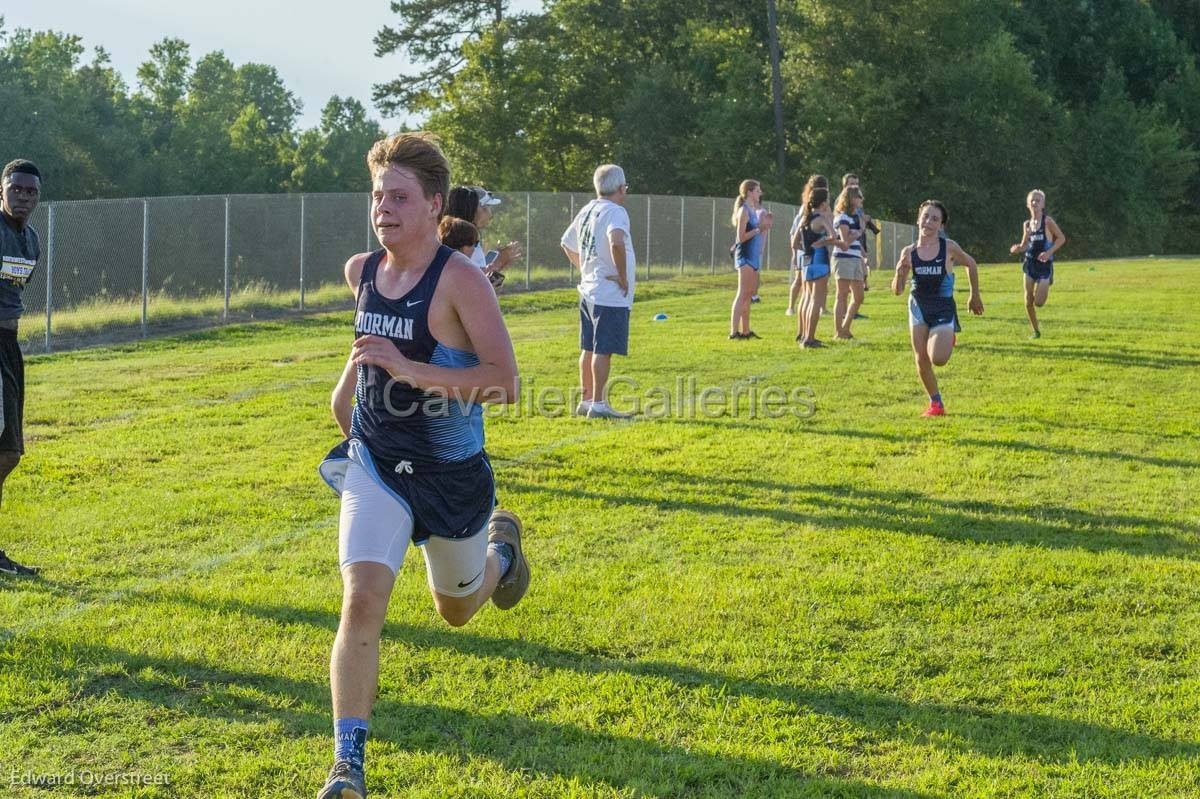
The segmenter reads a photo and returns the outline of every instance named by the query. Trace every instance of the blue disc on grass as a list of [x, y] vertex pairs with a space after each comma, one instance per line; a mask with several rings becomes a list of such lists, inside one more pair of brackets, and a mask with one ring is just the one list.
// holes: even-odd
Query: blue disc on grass
[[663, 321], [668, 319], [668, 316], [664, 313], [657, 313], [653, 318], [654, 321]]

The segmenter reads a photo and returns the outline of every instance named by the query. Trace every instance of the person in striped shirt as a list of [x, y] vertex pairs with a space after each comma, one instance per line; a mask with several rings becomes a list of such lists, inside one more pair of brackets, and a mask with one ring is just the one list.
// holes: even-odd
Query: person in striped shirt
[[851, 324], [863, 300], [863, 287], [866, 275], [862, 247], [863, 230], [862, 219], [858, 214], [863, 205], [863, 194], [859, 188], [851, 186], [843, 189], [836, 202], [834, 223], [837, 235], [834, 252], [833, 273], [837, 282], [836, 297], [834, 309], [835, 337], [842, 340], [852, 339]]

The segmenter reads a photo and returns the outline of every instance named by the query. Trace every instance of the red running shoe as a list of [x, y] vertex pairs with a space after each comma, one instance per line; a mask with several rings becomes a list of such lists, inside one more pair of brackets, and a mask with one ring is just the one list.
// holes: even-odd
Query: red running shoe
[[945, 411], [943, 403], [939, 402], [931, 402], [928, 408], [923, 412], [922, 416], [926, 417], [941, 416], [945, 415]]

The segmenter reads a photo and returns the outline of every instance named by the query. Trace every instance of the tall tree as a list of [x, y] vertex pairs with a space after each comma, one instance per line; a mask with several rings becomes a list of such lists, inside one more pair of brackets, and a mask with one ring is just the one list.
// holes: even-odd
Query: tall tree
[[[738, 1], [714, 0], [701, 9], [682, 0], [634, 0], [614, 6], [601, 0], [559, 0], [540, 15], [527, 15], [506, 24], [502, 34], [508, 36], [502, 69], [494, 61], [497, 48], [492, 32], [462, 47], [467, 66], [447, 81], [428, 125], [442, 135], [456, 163], [498, 185], [532, 185], [552, 189], [588, 187], [596, 162], [617, 159], [642, 192], [706, 192], [729, 181], [728, 169], [753, 176], [771, 172], [771, 126], [765, 17]], [[699, 137], [718, 148], [702, 153], [693, 143]]]
[[377, 122], [368, 118], [365, 109], [357, 99], [333, 96], [324, 107], [319, 125], [301, 133], [294, 155], [292, 170], [287, 185], [291, 191], [320, 191], [329, 192], [362, 190], [367, 181], [365, 155], [372, 144], [384, 136], [384, 131]]
[[124, 87], [103, 50], [96, 50], [90, 63], [83, 63], [84, 49], [78, 36], [18, 29], [9, 37], [0, 22], [0, 107], [6, 109], [4, 124], [0, 126], [0, 151], [37, 160], [46, 178], [47, 196], [64, 199], [117, 194], [132, 188], [140, 164], [128, 154], [137, 148]]
[[139, 65], [137, 73], [140, 89], [135, 99], [139, 110], [146, 117], [151, 147], [160, 148], [170, 137], [182, 102], [186, 94], [188, 78], [191, 71], [190, 49], [187, 43], [178, 38], [165, 38], [153, 44], [150, 49], [148, 60]]
[[[419, 67], [419, 71], [412, 75], [403, 74], [374, 87], [374, 100], [383, 111], [390, 113], [429, 109], [447, 83], [466, 62], [463, 45], [479, 41], [487, 32], [499, 29], [508, 17], [509, 0], [392, 0], [390, 11], [401, 18], [396, 26], [386, 25], [374, 36], [376, 55], [402, 54]], [[497, 47], [502, 49], [502, 41], [497, 41]]]
[[1200, 54], [1200, 0], [1152, 0], [1153, 7], [1169, 21], [1176, 33], [1187, 45], [1193, 54]]
[[782, 183], [785, 178], [785, 169], [786, 137], [784, 127], [782, 103], [782, 82], [780, 62], [780, 51], [775, 0], [767, 0], [769, 49], [771, 66], [773, 107], [777, 142], [777, 179]]

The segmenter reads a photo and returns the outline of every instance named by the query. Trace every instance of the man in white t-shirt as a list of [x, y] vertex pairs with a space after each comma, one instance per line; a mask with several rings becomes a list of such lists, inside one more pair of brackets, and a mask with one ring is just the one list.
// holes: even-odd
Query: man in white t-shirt
[[574, 414], [594, 418], [628, 419], [632, 416], [610, 408], [605, 398], [612, 354], [627, 355], [630, 314], [633, 302], [636, 267], [628, 214], [623, 205], [628, 188], [622, 168], [611, 163], [597, 168], [592, 179], [598, 196], [580, 210], [561, 238], [561, 246], [573, 265], [580, 270], [580, 374], [583, 396]]

